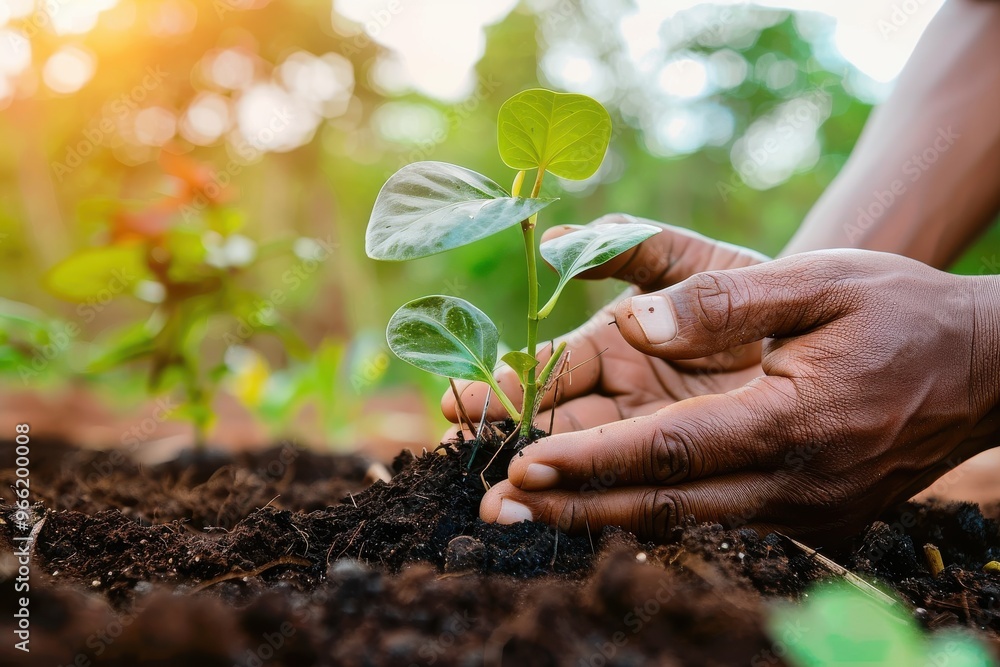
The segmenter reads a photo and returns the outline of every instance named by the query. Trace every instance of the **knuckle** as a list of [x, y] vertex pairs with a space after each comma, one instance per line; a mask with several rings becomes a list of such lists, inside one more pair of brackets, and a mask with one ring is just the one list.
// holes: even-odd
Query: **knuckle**
[[541, 506], [532, 508], [538, 520], [567, 533], [573, 532], [578, 520], [585, 513], [581, 505], [568, 498], [563, 498], [548, 502]]
[[649, 447], [649, 468], [645, 477], [654, 483], [665, 484], [675, 483], [689, 478], [691, 474], [692, 460], [692, 444], [687, 435], [682, 431], [668, 435], [664, 429], [659, 428], [654, 431]]
[[692, 279], [694, 297], [695, 314], [703, 327], [711, 333], [740, 326], [742, 315], [750, 299], [750, 289], [747, 281], [736, 272], [724, 272], [710, 271], [695, 275]]
[[657, 538], [666, 536], [673, 527], [679, 525], [687, 514], [687, 508], [677, 493], [664, 489], [657, 489], [646, 493], [642, 503], [641, 514], [636, 524], [646, 535]]

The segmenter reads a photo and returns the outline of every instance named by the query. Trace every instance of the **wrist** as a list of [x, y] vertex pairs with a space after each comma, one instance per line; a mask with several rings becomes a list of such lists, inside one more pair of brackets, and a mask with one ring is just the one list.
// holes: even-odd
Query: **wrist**
[[989, 275], [970, 278], [972, 285], [974, 325], [970, 388], [975, 414], [986, 415], [1000, 408], [1000, 276]]

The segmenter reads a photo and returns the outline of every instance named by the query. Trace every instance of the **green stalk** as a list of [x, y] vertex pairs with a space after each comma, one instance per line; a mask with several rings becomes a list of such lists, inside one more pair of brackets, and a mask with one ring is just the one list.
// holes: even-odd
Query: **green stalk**
[[[535, 229], [537, 218], [536, 213], [522, 223], [522, 228], [527, 264], [528, 293], [527, 338], [526, 353], [534, 359], [537, 351], [538, 303], [537, 264], [535, 246]], [[531, 368], [527, 375], [521, 412], [520, 436], [528, 438], [532, 426], [537, 389], [535, 368]], [[539, 167], [530, 197], [538, 198], [545, 170]]]
[[496, 381], [494, 380], [489, 383], [494, 393], [513, 420], [518, 421], [522, 419], [522, 416], [511, 402], [506, 396]]

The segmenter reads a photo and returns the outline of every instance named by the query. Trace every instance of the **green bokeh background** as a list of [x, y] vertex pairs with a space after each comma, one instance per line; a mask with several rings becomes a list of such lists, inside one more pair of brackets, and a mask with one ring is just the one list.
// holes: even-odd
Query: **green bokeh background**
[[[197, 20], [181, 34], [162, 36], [147, 30], [142, 19], [151, 9], [138, 2], [135, 24], [127, 30], [112, 30], [101, 23], [89, 33], [71, 38], [99, 56], [96, 75], [80, 92], [57, 96], [38, 83], [36, 93], [19, 96], [0, 113], [0, 297], [34, 305], [50, 315], [76, 321], [75, 306], [54, 299], [41, 288], [45, 270], [75, 250], [92, 244], [101, 232], [78, 215], [81, 203], [94, 198], [146, 199], [162, 189], [163, 173], [152, 150], [126, 164], [119, 159], [121, 138], [107, 135], [79, 165], [63, 176], [52, 169], [97, 121], [108, 104], [133, 87], [151, 66], [167, 73], [149, 100], [179, 110], [198, 92], [198, 62], [211, 50], [237, 44], [273, 64], [295, 51], [342, 54], [352, 62], [356, 84], [349, 113], [321, 122], [312, 140], [291, 152], [266, 154], [235, 176], [236, 206], [246, 218], [245, 234], [262, 242], [292, 234], [333, 239], [338, 251], [297, 289], [290, 291], [282, 308], [313, 347], [325, 339], [366, 342], [367, 349], [379, 349], [385, 324], [397, 305], [423, 294], [452, 293], [478, 304], [500, 325], [505, 343], [516, 347], [524, 337], [524, 260], [516, 229], [450, 253], [405, 264], [378, 264], [364, 257], [363, 235], [372, 204], [384, 180], [403, 163], [429, 159], [458, 163], [508, 185], [515, 174], [498, 159], [494, 122], [501, 103], [516, 92], [539, 85], [559, 89], [539, 67], [552, 33], [575, 31], [597, 58], [619, 73], [621, 47], [592, 4], [559, 3], [561, 24], [542, 26], [553, 19], [523, 3], [500, 22], [487, 28], [487, 48], [476, 69], [481, 85], [472, 98], [449, 104], [414, 93], [388, 94], [372, 74], [384, 51], [361, 33], [346, 35], [332, 28], [329, 3], [304, 0], [256, 3], [258, 9], [218, 11], [219, 3], [194, 3]], [[581, 192], [566, 192], [555, 179], [548, 180], [542, 194], [562, 197], [541, 215], [540, 226], [588, 222], [606, 213], [623, 212], [675, 224], [772, 255], [778, 252], [846, 160], [871, 110], [862, 75], [830, 54], [831, 19], [742, 5], [726, 8], [726, 30], [690, 30], [675, 49], [706, 56], [725, 48], [739, 53], [748, 65], [748, 74], [741, 84], [709, 94], [707, 100], [729, 109], [734, 127], [729, 141], [668, 157], [650, 152], [640, 118], [655, 101], [634, 89], [619, 90], [606, 102], [616, 127], [612, 142], [614, 168]], [[768, 190], [745, 186], [732, 163], [731, 148], [753, 122], [782, 103], [819, 89], [830, 95], [831, 113], [818, 129], [819, 159]], [[393, 141], [380, 134], [372, 119], [383, 104], [400, 102], [433, 109], [446, 121], [446, 135]], [[573, 284], [540, 333], [543, 339], [578, 325], [622, 287], [614, 284]], [[401, 386], [419, 387], [430, 406], [445, 384], [393, 359], [377, 382], [353, 390], [362, 397]], [[80, 342], [98, 340], [105, 331], [149, 311], [147, 304], [124, 298], [108, 306], [94, 322], [84, 324]], [[1000, 229], [994, 227], [953, 268], [962, 273], [996, 272], [1000, 259]], [[230, 158], [226, 145], [194, 146], [179, 140], [169, 148], [220, 169]], [[117, 382], [100, 384], [109, 401], [132, 401], [140, 369], [120, 373]], [[776, 90], [767, 86], [767, 62], [777, 56], [795, 63], [793, 82]], [[34, 68], [68, 39], [42, 29], [31, 36]], [[288, 262], [264, 262], [253, 278], [263, 293], [278, 285]], [[277, 369], [286, 361], [279, 346], [263, 344], [262, 351]], [[555, 274], [542, 270], [542, 296], [555, 286]]]

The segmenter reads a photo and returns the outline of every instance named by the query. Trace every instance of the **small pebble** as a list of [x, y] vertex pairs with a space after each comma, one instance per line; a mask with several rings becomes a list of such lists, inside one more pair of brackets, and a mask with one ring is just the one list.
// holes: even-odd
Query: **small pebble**
[[447, 546], [445, 557], [445, 570], [450, 572], [476, 569], [481, 565], [484, 553], [484, 546], [482, 542], [470, 536], [461, 535], [452, 539]]
[[330, 564], [327, 571], [327, 578], [336, 581], [359, 581], [365, 578], [368, 572], [368, 568], [362, 563], [354, 559], [344, 558]]
[[94, 587], [99, 587], [101, 583], [101, 581], [96, 579], [92, 581], [91, 584]]
[[637, 554], [636, 553], [635, 559], [638, 563], [643, 564], [641, 563], [646, 563], [648, 559], [647, 555], [645, 552], [641, 552]]
[[392, 476], [389, 470], [381, 463], [375, 462], [370, 465], [366, 472], [364, 482], [371, 485], [377, 481], [381, 481], [387, 483], [391, 481]]
[[1000, 562], [996, 561], [990, 561], [983, 566], [983, 571], [990, 573], [1000, 573]]
[[720, 544], [720, 548], [722, 551], [726, 551], [730, 549], [730, 544], [727, 542], [723, 542]]

